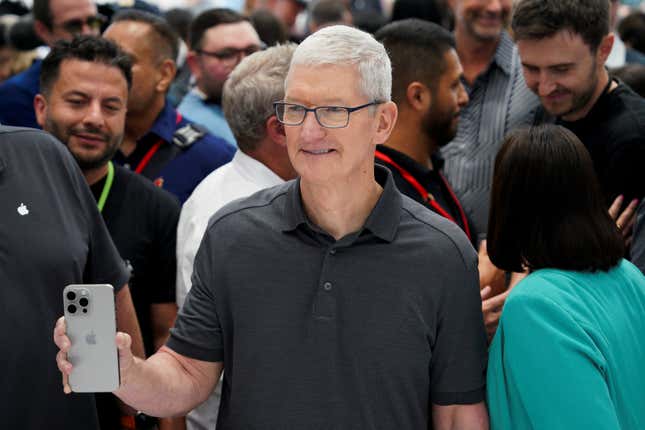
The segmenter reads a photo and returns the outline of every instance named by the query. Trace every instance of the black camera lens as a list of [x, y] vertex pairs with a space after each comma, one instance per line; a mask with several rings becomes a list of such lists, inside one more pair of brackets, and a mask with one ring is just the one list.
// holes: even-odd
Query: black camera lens
[[73, 291], [68, 291], [66, 295], [67, 299], [71, 301], [75, 300], [76, 298], [76, 293]]
[[87, 309], [84, 308], [82, 311], [83, 313], [87, 313]]
[[83, 297], [79, 300], [79, 304], [84, 307], [88, 305], [89, 302], [88, 299]]
[[70, 304], [67, 309], [70, 314], [74, 314], [75, 313], [77, 309], [75, 305], [71, 304]]

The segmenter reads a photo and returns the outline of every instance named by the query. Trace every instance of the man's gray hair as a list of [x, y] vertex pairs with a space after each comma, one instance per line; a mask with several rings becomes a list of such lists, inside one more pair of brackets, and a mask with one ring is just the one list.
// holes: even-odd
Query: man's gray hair
[[350, 65], [357, 66], [360, 78], [360, 89], [369, 101], [390, 101], [391, 97], [392, 76], [390, 60], [384, 46], [367, 33], [351, 27], [340, 25], [334, 25], [322, 29], [309, 36], [299, 45], [294, 54], [291, 63], [291, 67], [298, 65], [307, 66], [334, 65], [341, 66]]
[[222, 105], [226, 119], [236, 139], [239, 148], [246, 152], [256, 149], [259, 143], [266, 135], [265, 126], [266, 120], [274, 114], [273, 102], [284, 99], [284, 83], [296, 44], [285, 44], [272, 47], [244, 58], [229, 76], [223, 88]]

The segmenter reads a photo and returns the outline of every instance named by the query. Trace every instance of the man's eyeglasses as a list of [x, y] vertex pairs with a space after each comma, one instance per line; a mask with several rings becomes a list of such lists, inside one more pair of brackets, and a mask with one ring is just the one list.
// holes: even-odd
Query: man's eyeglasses
[[347, 127], [351, 113], [365, 108], [371, 106], [383, 103], [378, 100], [355, 107], [335, 106], [321, 106], [313, 108], [308, 108], [298, 104], [282, 102], [275, 102], [273, 103], [278, 120], [283, 124], [289, 126], [297, 126], [303, 123], [308, 112], [313, 112], [317, 121], [322, 127], [329, 128], [342, 128]]
[[107, 18], [100, 14], [96, 14], [98, 15], [88, 17], [84, 19], [74, 19], [66, 21], [58, 25], [58, 26], [62, 28], [69, 33], [74, 35], [81, 34], [85, 25], [90, 29], [98, 33], [101, 29], [103, 25], [107, 22]]
[[267, 47], [263, 44], [259, 45], [251, 45], [244, 48], [226, 48], [213, 52], [202, 50], [201, 49], [196, 51], [199, 54], [204, 56], [217, 58], [219, 60], [224, 62], [234, 60], [239, 60], [241, 54], [248, 56], [254, 53], [265, 49]]

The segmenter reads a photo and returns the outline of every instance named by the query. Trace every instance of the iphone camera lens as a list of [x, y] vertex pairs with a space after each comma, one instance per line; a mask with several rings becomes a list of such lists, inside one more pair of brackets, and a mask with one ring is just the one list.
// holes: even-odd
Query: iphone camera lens
[[71, 304], [70, 304], [67, 309], [70, 314], [74, 314], [75, 313], [77, 309], [75, 305]]
[[66, 295], [67, 299], [71, 301], [75, 300], [76, 296], [76, 293], [72, 291], [68, 291]]
[[79, 304], [84, 307], [88, 305], [89, 302], [87, 298], [82, 298], [79, 300]]

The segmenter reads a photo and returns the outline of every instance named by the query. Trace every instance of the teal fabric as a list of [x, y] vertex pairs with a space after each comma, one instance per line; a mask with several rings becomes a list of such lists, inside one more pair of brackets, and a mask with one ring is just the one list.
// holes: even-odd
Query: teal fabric
[[487, 395], [492, 429], [549, 430], [566, 429], [645, 430], [645, 277], [635, 266], [624, 260], [608, 272], [585, 273], [546, 269], [536, 271], [516, 286], [507, 299], [496, 335], [490, 349], [487, 379]]

